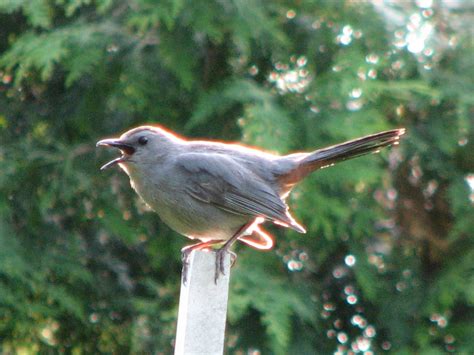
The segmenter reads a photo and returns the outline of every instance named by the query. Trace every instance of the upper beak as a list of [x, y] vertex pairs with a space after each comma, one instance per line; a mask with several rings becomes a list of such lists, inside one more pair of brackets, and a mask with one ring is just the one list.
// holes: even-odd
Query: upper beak
[[125, 153], [129, 155], [133, 154], [135, 152], [135, 148], [131, 145], [118, 139], [117, 139], [111, 138], [113, 139], [107, 139], [101, 140], [97, 142], [96, 146], [109, 146], [117, 148], [121, 150]]
[[[114, 147], [119, 149], [126, 155], [131, 155], [135, 152], [135, 148], [131, 145], [119, 139], [105, 139], [98, 142], [97, 142], [96, 146], [107, 146]], [[101, 167], [101, 171], [111, 166], [121, 162], [124, 161], [125, 157], [123, 154], [122, 156], [111, 161]]]

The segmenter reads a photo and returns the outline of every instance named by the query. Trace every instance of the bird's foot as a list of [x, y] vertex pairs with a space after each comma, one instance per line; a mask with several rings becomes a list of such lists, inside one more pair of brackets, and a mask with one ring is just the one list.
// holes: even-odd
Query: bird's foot
[[211, 247], [212, 245], [222, 243], [222, 241], [220, 240], [210, 240], [212, 241], [202, 242], [187, 246], [181, 249], [181, 255], [183, 267], [182, 272], [182, 279], [183, 285], [186, 285], [188, 280], [188, 276], [190, 264], [190, 258], [192, 251], [197, 250], [202, 250]]
[[225, 261], [226, 253], [229, 253], [231, 258], [231, 267], [233, 266], [237, 257], [237, 255], [233, 252], [224, 247], [217, 250], [216, 249], [216, 254], [215, 275], [215, 283], [216, 285], [220, 275], [220, 274], [225, 275]]
[[184, 285], [186, 285], [188, 280], [188, 275], [190, 262], [189, 261], [190, 255], [193, 250], [192, 246], [187, 246], [189, 247], [185, 247], [181, 250], [182, 268], [182, 281]]
[[234, 265], [237, 258], [237, 257], [236, 253], [235, 253], [231, 251], [229, 251], [231, 258], [231, 263], [230, 267], [232, 268]]

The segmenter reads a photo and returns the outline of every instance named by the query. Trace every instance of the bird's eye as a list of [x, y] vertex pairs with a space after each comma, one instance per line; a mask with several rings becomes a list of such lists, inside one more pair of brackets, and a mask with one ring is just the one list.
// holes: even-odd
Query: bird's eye
[[141, 136], [140, 138], [139, 136], [138, 143], [143, 146], [147, 144], [148, 140], [148, 138], [144, 136]]

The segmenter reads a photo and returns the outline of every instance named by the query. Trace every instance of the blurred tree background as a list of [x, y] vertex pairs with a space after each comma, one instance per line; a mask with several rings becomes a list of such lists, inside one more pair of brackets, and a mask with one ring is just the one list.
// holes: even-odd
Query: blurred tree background
[[0, 0], [0, 353], [171, 353], [175, 334], [181, 265], [180, 249], [190, 242], [167, 228], [134, 194], [124, 173], [98, 170], [113, 154], [95, 149], [95, 141], [145, 123], [160, 123], [186, 136], [239, 141], [281, 153], [313, 149], [394, 127], [407, 127], [409, 133], [397, 148], [387, 149], [379, 155], [359, 158], [316, 173], [295, 190], [289, 201], [299, 221], [309, 228], [305, 236], [270, 226], [278, 241], [274, 250], [262, 253], [239, 244], [239, 257], [232, 273], [226, 348], [228, 353], [244, 354], [385, 353], [474, 353], [474, 252], [472, 235], [474, 231], [473, 40], [474, 7], [472, 1], [295, 1], [87, 0]]

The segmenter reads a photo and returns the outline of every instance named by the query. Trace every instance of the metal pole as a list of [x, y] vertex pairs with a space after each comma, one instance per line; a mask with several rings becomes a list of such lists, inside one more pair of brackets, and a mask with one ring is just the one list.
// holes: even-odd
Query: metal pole
[[192, 252], [190, 256], [190, 263], [187, 284], [181, 283], [181, 288], [175, 349], [175, 355], [202, 354], [223, 354], [228, 295], [230, 272], [230, 257], [228, 253], [225, 259], [225, 275], [221, 275], [216, 284], [214, 280], [216, 256], [212, 251], [201, 250]]

